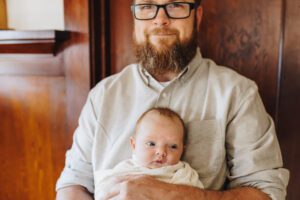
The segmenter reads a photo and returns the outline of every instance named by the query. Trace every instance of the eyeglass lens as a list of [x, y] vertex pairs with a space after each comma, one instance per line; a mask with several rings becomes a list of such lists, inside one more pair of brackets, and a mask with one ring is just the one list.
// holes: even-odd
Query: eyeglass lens
[[133, 5], [134, 13], [136, 18], [139, 19], [151, 19], [155, 18], [160, 8], [163, 8], [167, 13], [168, 17], [177, 19], [189, 17], [191, 8], [194, 8], [190, 5], [194, 3], [178, 2], [173, 2], [175, 3], [170, 3], [162, 5], [150, 4], [139, 4]]

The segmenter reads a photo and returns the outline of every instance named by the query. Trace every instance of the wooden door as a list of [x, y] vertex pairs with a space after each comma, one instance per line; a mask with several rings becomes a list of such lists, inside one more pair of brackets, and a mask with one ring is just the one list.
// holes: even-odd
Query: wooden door
[[[271, 115], [276, 123], [279, 140], [282, 150], [284, 161], [284, 166], [291, 171], [291, 177], [288, 188], [288, 200], [296, 200], [300, 198], [300, 192], [297, 188], [300, 184], [300, 162], [297, 158], [300, 153], [299, 145], [300, 141], [300, 128], [298, 124], [300, 117], [300, 72], [300, 2], [296, 0], [276, 0], [268, 1], [254, 0], [250, 1], [242, 0], [203, 0], [204, 14], [199, 37], [202, 54], [206, 57], [213, 59], [219, 64], [227, 66], [252, 79], [258, 84], [260, 92], [267, 110]], [[102, 9], [101, 16], [106, 16], [107, 20], [100, 23], [102, 27], [98, 44], [100, 47], [99, 52], [106, 60], [105, 64], [100, 63], [98, 68], [114, 73], [118, 72], [125, 66], [135, 60], [132, 48], [132, 16], [129, 8], [132, 0], [117, 0], [110, 4], [101, 0]]]

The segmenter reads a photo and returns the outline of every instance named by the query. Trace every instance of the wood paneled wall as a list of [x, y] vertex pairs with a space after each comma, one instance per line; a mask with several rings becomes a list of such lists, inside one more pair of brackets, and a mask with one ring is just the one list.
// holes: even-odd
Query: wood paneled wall
[[281, 43], [281, 0], [265, 1], [256, 0], [248, 1], [235, 1], [231, 0], [215, 1], [204, 1], [204, 14], [199, 37], [202, 52], [205, 57], [211, 58], [220, 65], [224, 65], [234, 69], [240, 73], [256, 81], [263, 99], [268, 111], [275, 120], [276, 115], [276, 110], [278, 78], [279, 54], [279, 47]]
[[300, 109], [300, 27], [300, 0], [288, 0], [284, 2], [283, 9], [283, 38], [282, 53], [280, 54], [282, 62], [280, 68], [280, 84], [278, 108], [278, 134], [283, 153], [283, 157], [285, 165], [290, 171], [290, 184], [288, 188], [288, 199], [296, 200], [300, 198], [300, 192], [299, 188], [300, 182], [300, 159], [299, 161], [300, 153]]
[[0, 163], [1, 168], [0, 173], [0, 193], [1, 199], [13, 200], [16, 199], [55, 199], [53, 194], [55, 179], [61, 169], [61, 162], [59, 162], [63, 156], [62, 149], [65, 139], [65, 95], [64, 78], [60, 76], [54, 77], [42, 77], [34, 75], [25, 76], [21, 75], [1, 75], [0, 78], [1, 85], [0, 90], [0, 108], [1, 122], [0, 131], [1, 135], [0, 148]]
[[70, 33], [70, 39], [61, 46], [55, 56], [48, 54], [41, 55], [29, 54], [0, 54], [0, 169], [0, 199], [11, 200], [55, 200], [55, 184], [64, 164], [65, 152], [71, 146], [73, 133], [77, 125], [78, 116], [87, 96], [90, 86], [90, 47], [88, 2], [80, 0], [65, 0], [65, 27]]
[[0, 119], [0, 174], [0, 194], [1, 198], [10, 200], [19, 199], [54, 199], [54, 183], [62, 165], [61, 160], [65, 154], [61, 151], [65, 148], [66, 133], [65, 103], [65, 84], [63, 71], [59, 67], [63, 67], [61, 54], [56, 57], [50, 55], [36, 56], [34, 55], [0, 55]]
[[[300, 153], [299, 142], [300, 144], [300, 129], [299, 125], [300, 113], [300, 77], [300, 2], [297, 0], [281, 0], [263, 1], [257, 0], [249, 1], [243, 0], [239, 1], [235, 0], [203, 0], [204, 14], [199, 36], [201, 51], [204, 57], [211, 58], [219, 64], [227, 66], [254, 80], [257, 84], [267, 110], [273, 118], [277, 127], [277, 132], [283, 155], [284, 162], [284, 166], [289, 169], [291, 173], [291, 177], [288, 188], [287, 200], [296, 200], [300, 199], [300, 191], [298, 187], [300, 183], [300, 161], [297, 159]], [[114, 1], [114, 3], [107, 12], [110, 17], [110, 22], [105, 31], [110, 33], [110, 43], [109, 51], [102, 49], [107, 57], [110, 57], [110, 68], [112, 73], [118, 72], [125, 66], [135, 60], [132, 48], [132, 17], [130, 11], [131, 0]], [[101, 68], [108, 67], [102, 65]], [[112, 6], [117, 4], [121, 6]]]
[[89, 2], [81, 0], [64, 0], [65, 16], [65, 29], [71, 32], [71, 39], [65, 44], [66, 48], [64, 48], [63, 55], [63, 65], [65, 70], [66, 86], [66, 90], [67, 106], [66, 104], [68, 124], [67, 124], [69, 136], [72, 137], [75, 128], [77, 127], [78, 117], [82, 108], [83, 104], [86, 100], [90, 87], [91, 83], [90, 79], [91, 75], [90, 66], [90, 37], [89, 22], [90, 18], [89, 13]]

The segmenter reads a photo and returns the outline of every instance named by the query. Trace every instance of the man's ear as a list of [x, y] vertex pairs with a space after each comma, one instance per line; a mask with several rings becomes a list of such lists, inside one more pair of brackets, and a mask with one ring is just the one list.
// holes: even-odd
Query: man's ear
[[197, 26], [197, 31], [199, 31], [201, 22], [202, 21], [203, 13], [203, 7], [202, 6], [198, 6], [196, 10], [196, 14]]
[[135, 139], [132, 135], [130, 138], [130, 146], [132, 151], [136, 150], [135, 149]]

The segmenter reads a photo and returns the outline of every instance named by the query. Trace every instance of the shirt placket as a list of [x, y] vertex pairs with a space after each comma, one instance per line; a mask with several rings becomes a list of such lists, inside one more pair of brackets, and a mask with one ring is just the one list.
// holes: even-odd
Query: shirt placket
[[171, 94], [172, 89], [171, 91], [172, 86], [170, 85], [169, 85], [160, 92], [156, 102], [156, 107], [170, 107], [171, 98], [172, 92]]

